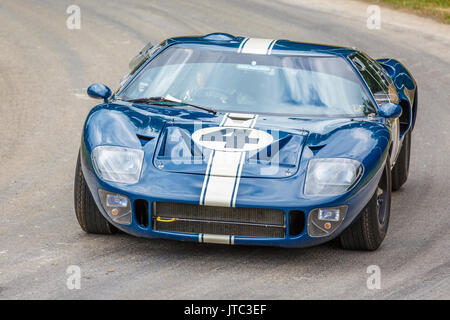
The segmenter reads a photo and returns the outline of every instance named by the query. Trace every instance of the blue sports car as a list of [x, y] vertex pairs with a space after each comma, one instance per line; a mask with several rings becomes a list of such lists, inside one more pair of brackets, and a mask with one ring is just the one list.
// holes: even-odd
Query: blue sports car
[[233, 245], [260, 245], [290, 247], [306, 247], [337, 239], [345, 249], [376, 250], [385, 238], [390, 218], [391, 194], [405, 183], [409, 169], [411, 138], [417, 112], [417, 86], [413, 77], [401, 63], [393, 59], [373, 59], [357, 49], [282, 40], [238, 37], [223, 32], [208, 35], [170, 38], [154, 46], [148, 43], [130, 63], [130, 70], [114, 93], [105, 85], [93, 84], [88, 89], [88, 96], [105, 100], [90, 111], [84, 125], [76, 170], [74, 197], [76, 216], [82, 229], [88, 233], [111, 234], [119, 230], [136, 236]]

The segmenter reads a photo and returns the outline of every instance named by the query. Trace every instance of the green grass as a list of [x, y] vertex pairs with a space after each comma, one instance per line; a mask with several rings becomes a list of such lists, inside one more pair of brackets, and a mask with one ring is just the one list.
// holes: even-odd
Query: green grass
[[385, 3], [390, 5], [396, 8], [406, 9], [420, 15], [424, 16], [428, 16], [445, 23], [450, 24], [450, 0], [377, 0], [369, 2], [381, 3]]

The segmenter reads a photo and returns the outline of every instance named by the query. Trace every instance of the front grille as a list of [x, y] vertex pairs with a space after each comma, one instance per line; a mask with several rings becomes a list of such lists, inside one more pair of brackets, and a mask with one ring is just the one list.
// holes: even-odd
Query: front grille
[[198, 233], [228, 235], [255, 237], [266, 237], [281, 238], [285, 237], [285, 216], [283, 211], [279, 210], [260, 208], [244, 208], [218, 207], [166, 202], [153, 202], [152, 216], [153, 230], [180, 232], [189, 233]]

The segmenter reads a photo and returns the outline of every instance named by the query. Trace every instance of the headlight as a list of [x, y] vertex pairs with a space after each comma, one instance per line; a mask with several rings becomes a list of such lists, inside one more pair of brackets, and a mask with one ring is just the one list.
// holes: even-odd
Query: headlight
[[342, 194], [349, 190], [359, 178], [363, 170], [361, 163], [355, 160], [343, 158], [323, 158], [321, 159], [313, 159], [309, 161], [305, 183], [304, 192], [305, 195], [321, 196], [329, 196]]
[[130, 184], [134, 184], [139, 181], [143, 159], [144, 154], [143, 150], [112, 146], [97, 146], [92, 152], [92, 159], [94, 164], [94, 168], [97, 174], [104, 180]]
[[98, 191], [101, 202], [103, 207], [111, 219], [115, 222], [122, 224], [127, 225], [131, 224], [132, 220], [132, 215], [131, 204], [129, 200], [126, 196], [119, 194], [111, 193], [105, 190], [99, 189]]

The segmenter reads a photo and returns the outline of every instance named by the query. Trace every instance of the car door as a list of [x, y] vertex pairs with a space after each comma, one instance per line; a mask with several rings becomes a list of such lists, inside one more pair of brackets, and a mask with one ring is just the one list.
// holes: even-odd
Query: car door
[[[378, 63], [362, 53], [358, 52], [348, 57], [350, 60], [360, 73], [367, 85], [378, 105], [391, 102], [394, 103], [398, 103], [398, 95], [392, 80]], [[388, 122], [391, 131], [392, 139], [391, 162], [391, 166], [394, 165], [400, 149], [400, 130], [399, 119], [397, 118]]]

